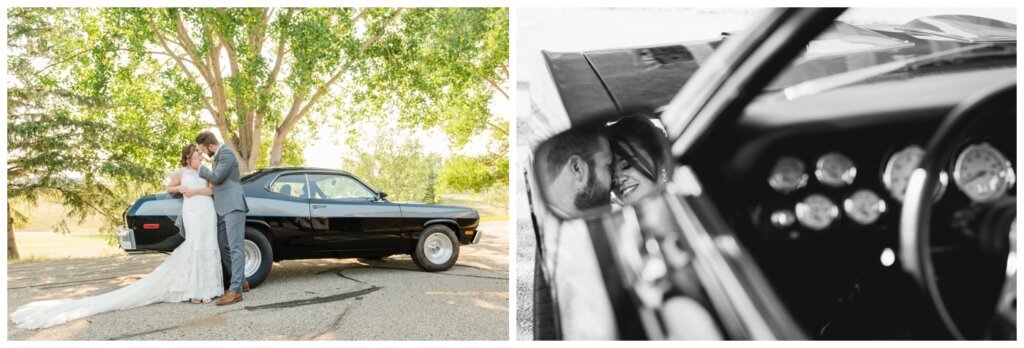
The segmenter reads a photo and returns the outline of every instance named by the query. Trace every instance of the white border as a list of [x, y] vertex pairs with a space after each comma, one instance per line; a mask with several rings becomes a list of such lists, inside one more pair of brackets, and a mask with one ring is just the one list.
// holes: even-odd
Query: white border
[[[107, 1], [83, 0], [55, 1], [7, 0], [4, 5], [3, 28], [7, 26], [7, 9], [11, 7], [69, 6], [74, 7], [89, 7], [98, 6], [121, 7], [141, 6], [148, 7], [199, 7], [240, 5], [258, 7], [268, 6], [329, 7], [360, 6], [510, 7], [510, 60], [517, 56], [516, 32], [517, 22], [516, 7], [709, 7], [814, 6], [903, 7], [1014, 7], [1020, 19], [1022, 10], [1018, 2], [1006, 0], [978, 0], [962, 1], [936, 0], [886, 1], [882, 0], [838, 1], [785, 0], [763, 1], [744, 0], [730, 1], [693, 0], [689, 1], [653, 0], [506, 0], [502, 1], [468, 0], [394, 0], [390, 1], [354, 0], [329, 1], [325, 0], [292, 1], [253, 0], [244, 2], [219, 0], [164, 0], [142, 1], [113, 0]], [[517, 131], [515, 118], [518, 114], [513, 108], [510, 129], [510, 155], [509, 234], [509, 340], [516, 340], [515, 285], [517, 268], [514, 259], [517, 244], [515, 222], [518, 214], [515, 191], [521, 171], [518, 167], [518, 148], [515, 144]], [[401, 346], [436, 347], [485, 347], [530, 345], [534, 346], [567, 345], [573, 343], [545, 342], [515, 343], [507, 342], [439, 342], [401, 342]], [[756, 342], [726, 342], [720, 343], [696, 342], [697, 346], [749, 344], [780, 347], [793, 345], [816, 346], [822, 345], [856, 347], [863, 346], [866, 342]], [[159, 347], [177, 347], [179, 342], [115, 342], [111, 343], [75, 342], [75, 346], [96, 347], [103, 345], [125, 346], [142, 344]], [[510, 63], [510, 106], [518, 107], [515, 81], [518, 81], [519, 66], [514, 61]], [[249, 343], [207, 342], [198, 343], [203, 346], [245, 345], [255, 347], [278, 346], [277, 342], [258, 341]], [[304, 346], [335, 347], [339, 344], [352, 344], [356, 342], [300, 342]], [[30, 346], [37, 347], [55, 345], [61, 342], [12, 342], [10, 346]], [[358, 342], [357, 346], [382, 347], [394, 347], [394, 342]], [[991, 346], [1014, 346], [1016, 342], [974, 342], [964, 344]], [[603, 342], [589, 342], [588, 346], [595, 345], [599, 347], [631, 343]], [[7, 149], [7, 126], [5, 121], [2, 127], [3, 151]], [[694, 343], [666, 342], [651, 342], [646, 344], [663, 346]], [[928, 345], [946, 347], [959, 344], [951, 342], [929, 342]], [[898, 342], [871, 342], [870, 345], [897, 346]], [[7, 292], [5, 286], [0, 292], [6, 309]], [[5, 83], [2, 105], [6, 111], [7, 95]], [[8, 66], [4, 63], [0, 71], [6, 76]], [[6, 28], [0, 35], [6, 44], [7, 33]], [[6, 265], [0, 273], [6, 280], [7, 272]], [[3, 329], [4, 341], [7, 336], [6, 324]], [[1021, 134], [1022, 125], [1018, 121], [1017, 130]], [[1, 176], [6, 183], [7, 175], [5, 171]], [[0, 196], [6, 201], [6, 189]], [[1018, 142], [1018, 164], [1021, 158]], [[6, 220], [6, 209], [0, 215]], [[1018, 104], [1018, 115], [1022, 108]]]

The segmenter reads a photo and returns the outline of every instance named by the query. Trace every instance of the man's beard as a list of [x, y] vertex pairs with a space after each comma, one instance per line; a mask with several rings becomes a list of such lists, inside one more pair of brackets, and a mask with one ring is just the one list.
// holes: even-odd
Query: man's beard
[[[586, 187], [582, 191], [578, 192], [574, 200], [574, 203], [577, 209], [582, 210], [603, 206], [610, 204], [610, 187], [599, 185], [596, 180], [596, 170], [591, 170]], [[592, 164], [591, 168], [596, 169]]]

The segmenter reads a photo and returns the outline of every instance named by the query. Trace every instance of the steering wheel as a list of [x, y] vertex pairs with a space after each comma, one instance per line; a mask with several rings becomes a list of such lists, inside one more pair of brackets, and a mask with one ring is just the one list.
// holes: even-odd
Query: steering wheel
[[[900, 219], [900, 260], [904, 270], [909, 273], [935, 309], [939, 318], [954, 339], [965, 339], [966, 329], [955, 322], [940, 291], [933, 261], [933, 252], [931, 244], [932, 194], [938, 185], [941, 171], [946, 168], [959, 144], [969, 136], [969, 132], [982, 121], [1002, 108], [1016, 109], [1016, 79], [1009, 79], [974, 94], [955, 107], [945, 118], [928, 144], [921, 162], [912, 174], [908, 185]], [[961, 221], [975, 227], [976, 233], [969, 237], [982, 252], [997, 259], [1008, 260], [1014, 263], [1016, 238], [1015, 232], [1016, 204], [1014, 194], [1001, 199], [972, 206], [978, 213], [964, 218], [972, 221]], [[999, 328], [1012, 328], [1009, 333], [1015, 340], [1016, 300], [1016, 269], [1011, 265], [1007, 270], [1002, 291], [993, 311], [994, 315], [988, 331]]]

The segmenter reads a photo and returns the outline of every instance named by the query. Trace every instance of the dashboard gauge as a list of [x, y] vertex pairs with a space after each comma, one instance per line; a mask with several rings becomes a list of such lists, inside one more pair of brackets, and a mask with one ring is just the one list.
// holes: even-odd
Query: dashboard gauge
[[807, 183], [808, 177], [804, 163], [800, 160], [794, 157], [786, 156], [779, 159], [776, 163], [768, 179], [768, 183], [775, 191], [785, 193], [804, 187]]
[[886, 210], [886, 206], [885, 201], [880, 198], [876, 193], [868, 189], [862, 189], [855, 192], [843, 201], [843, 207], [846, 214], [850, 219], [862, 225], [868, 225], [874, 223]]
[[822, 230], [827, 228], [839, 217], [839, 208], [828, 198], [820, 194], [813, 194], [808, 196], [802, 201], [796, 204], [795, 213], [798, 221], [804, 226], [813, 230]]
[[770, 216], [770, 221], [773, 227], [781, 229], [791, 227], [796, 220], [796, 218], [793, 212], [787, 209], [774, 211]]
[[[923, 157], [925, 152], [920, 146], [915, 145], [911, 145], [891, 155], [886, 164], [882, 178], [883, 184], [895, 200], [902, 203], [904, 199], [911, 174], [917, 167]], [[939, 184], [936, 188], [933, 194], [933, 202], [940, 199], [946, 188], [948, 181], [948, 175], [945, 171], [941, 171], [939, 179]]]
[[847, 157], [837, 152], [832, 152], [821, 156], [816, 163], [815, 175], [819, 182], [832, 187], [840, 187], [851, 184], [855, 179], [857, 171], [853, 161]]
[[1003, 197], [1008, 189], [1015, 183], [1015, 175], [1011, 164], [1002, 153], [987, 143], [981, 143], [968, 146], [958, 156], [954, 166], [953, 177], [958, 188], [969, 198], [975, 202], [988, 202]]

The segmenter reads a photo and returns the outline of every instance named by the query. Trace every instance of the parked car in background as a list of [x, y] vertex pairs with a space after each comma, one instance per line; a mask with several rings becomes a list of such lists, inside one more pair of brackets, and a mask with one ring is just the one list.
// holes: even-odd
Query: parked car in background
[[[271, 269], [272, 261], [325, 258], [381, 258], [397, 254], [409, 254], [416, 265], [426, 271], [442, 271], [450, 269], [458, 260], [460, 245], [479, 243], [481, 236], [478, 211], [466, 207], [390, 202], [386, 193], [375, 190], [350, 173], [338, 170], [293, 167], [262, 169], [241, 177], [248, 207], [244, 247], [246, 261], [244, 269], [248, 282], [255, 287], [265, 280]], [[153, 251], [170, 252], [184, 240], [174, 222], [181, 209], [181, 197], [155, 194], [142, 197], [124, 212], [124, 225], [119, 229], [118, 236], [121, 247], [127, 251]]]

